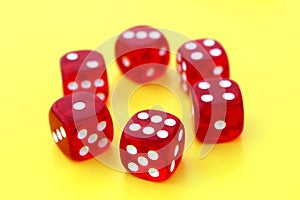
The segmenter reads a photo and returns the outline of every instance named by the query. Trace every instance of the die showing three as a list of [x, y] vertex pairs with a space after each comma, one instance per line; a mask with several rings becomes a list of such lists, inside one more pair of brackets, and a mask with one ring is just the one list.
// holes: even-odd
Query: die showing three
[[[113, 125], [111, 116], [104, 102], [108, 96], [108, 82], [105, 63], [102, 55], [96, 51], [86, 50], [68, 52], [60, 60], [63, 84], [64, 97], [56, 101], [50, 109], [49, 116], [52, 137], [64, 154], [75, 160], [85, 160], [99, 155], [105, 151], [113, 139]], [[203, 39], [185, 42], [177, 51], [177, 69], [180, 75], [183, 90], [188, 93], [192, 90], [193, 102], [193, 113], [195, 121], [195, 128], [196, 136], [201, 142], [210, 143], [226, 142], [234, 139], [240, 135], [243, 128], [244, 118], [243, 103], [241, 93], [237, 83], [229, 79], [229, 63], [225, 50], [219, 42], [211, 39]], [[182, 158], [184, 148], [185, 132], [182, 122], [175, 116], [169, 113], [155, 110], [145, 110], [137, 113], [129, 120], [122, 133], [120, 143], [120, 157], [125, 169], [135, 176], [152, 181], [162, 181], [171, 176], [176, 170]], [[121, 71], [131, 80], [138, 83], [145, 83], [153, 80], [163, 75], [168, 65], [170, 56], [168, 43], [161, 31], [148, 26], [136, 26], [121, 33], [116, 42], [115, 49], [116, 61]]]
[[66, 155], [70, 158], [76, 160], [85, 160], [97, 156], [106, 150], [113, 138], [113, 125], [111, 116], [105, 104], [95, 94], [84, 92], [77, 92], [63, 97], [55, 102], [50, 109], [49, 116], [50, 126], [53, 139], [58, 146], [62, 151]]
[[149, 26], [137, 26], [129, 29], [120, 34], [116, 42], [115, 47], [115, 52], [116, 60], [121, 71], [129, 78], [133, 81], [139, 83], [145, 83], [155, 79], [163, 75], [168, 65], [170, 56], [169, 49], [169, 45], [165, 37], [159, 30]]
[[61, 58], [60, 62], [61, 72], [63, 84], [63, 89], [64, 95], [72, 94], [74, 92], [88, 92], [95, 93], [101, 100], [106, 101], [108, 94], [108, 80], [105, 63], [103, 56], [99, 52], [90, 50], [80, 50], [67, 53]]

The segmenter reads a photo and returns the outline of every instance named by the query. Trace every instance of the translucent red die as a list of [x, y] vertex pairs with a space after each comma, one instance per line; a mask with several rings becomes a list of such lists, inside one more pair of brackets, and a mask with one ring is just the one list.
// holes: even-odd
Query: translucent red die
[[55, 102], [52, 106], [49, 113], [49, 119], [52, 137], [55, 142], [65, 155], [75, 160], [85, 160], [97, 156], [106, 150], [113, 138], [113, 128], [112, 119], [106, 105], [95, 95], [91, 93], [81, 92], [77, 92], [63, 97]]
[[197, 82], [193, 87], [193, 105], [192, 114], [194, 114], [195, 124], [195, 128], [196, 136], [201, 142], [208, 143], [218, 143], [227, 142], [232, 140], [238, 137], [241, 133], [243, 129], [244, 121], [244, 116], [243, 101], [241, 92], [239, 87], [237, 83], [232, 80], [228, 79], [208, 79], [203, 81]]
[[191, 87], [197, 82], [205, 79], [212, 78], [229, 78], [229, 62], [225, 50], [219, 42], [215, 40], [206, 38], [187, 42], [182, 45], [178, 50], [177, 55], [177, 70], [181, 77], [181, 81], [182, 89], [186, 92], [188, 92], [190, 87]]
[[184, 127], [181, 121], [174, 115], [164, 112], [156, 110], [145, 110], [137, 113], [129, 120], [123, 131], [120, 142], [120, 155], [122, 163], [127, 170], [133, 175], [143, 179], [154, 181], [161, 181], [170, 177], [176, 170], [181, 160], [184, 149], [185, 133]]
[[134, 81], [138, 83], [143, 83], [148, 82], [157, 78], [164, 74], [169, 62], [170, 53], [169, 52], [169, 45], [165, 37], [161, 31], [152, 27], [148, 26], [137, 26], [129, 29], [121, 33], [116, 42], [115, 47], [115, 52], [117, 63], [121, 71], [129, 78]]
[[90, 50], [82, 50], [70, 52], [66, 54], [61, 58], [60, 62], [63, 85], [64, 96], [70, 94], [74, 92], [88, 92], [95, 93], [101, 100], [105, 101], [108, 96], [108, 80], [105, 63], [103, 57], [99, 52]]

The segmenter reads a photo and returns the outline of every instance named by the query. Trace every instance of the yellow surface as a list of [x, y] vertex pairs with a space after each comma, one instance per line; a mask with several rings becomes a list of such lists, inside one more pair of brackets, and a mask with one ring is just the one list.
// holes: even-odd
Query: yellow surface
[[[179, 2], [173, 1], [101, 1], [97, 0], [75, 1], [39, 1], [30, 0], [26, 1], [1, 1], [0, 6], [0, 64], [1, 112], [0, 142], [1, 154], [0, 177], [0, 199], [172, 199], [299, 199], [300, 162], [299, 149], [300, 132], [298, 128], [299, 120], [299, 67], [299, 19], [299, 1], [293, 0], [216, 1], [188, 0]], [[77, 49], [93, 49], [107, 39], [132, 26], [146, 24], [176, 31], [192, 38], [212, 37], [218, 39], [226, 49], [231, 63], [231, 77], [240, 84], [244, 98], [246, 123], [242, 137], [231, 143], [217, 145], [209, 155], [202, 160], [198, 159], [201, 144], [195, 141], [187, 151], [179, 168], [173, 177], [163, 183], [156, 183], [145, 181], [107, 167], [94, 159], [81, 163], [69, 161], [59, 150], [51, 139], [48, 121], [48, 111], [53, 102], [62, 96], [60, 74], [58, 60], [65, 52]], [[150, 89], [140, 87], [130, 101], [141, 102], [129, 106], [130, 113], [144, 106], [156, 103], [147, 92], [166, 90], [157, 86], [146, 86]], [[110, 66], [109, 71], [112, 90], [120, 74], [116, 67]], [[172, 104], [161, 101], [169, 110], [174, 104], [174, 115], [180, 112], [173, 94], [169, 93]], [[147, 99], [141, 100], [143, 94]]]

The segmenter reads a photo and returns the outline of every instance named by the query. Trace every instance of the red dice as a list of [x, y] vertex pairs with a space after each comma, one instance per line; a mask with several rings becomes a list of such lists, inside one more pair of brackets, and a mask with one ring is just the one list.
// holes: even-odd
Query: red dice
[[100, 154], [108, 147], [113, 138], [113, 128], [112, 119], [106, 105], [95, 95], [91, 93], [82, 92], [78, 92], [63, 97], [55, 102], [51, 108], [49, 114], [49, 118], [52, 137], [64, 154], [75, 160], [85, 160]]
[[189, 92], [189, 86], [191, 87], [198, 81], [210, 78], [229, 78], [229, 64], [227, 56], [225, 50], [220, 43], [215, 40], [211, 39], [199, 39], [201, 40], [189, 41], [187, 42], [180, 47], [177, 54], [177, 69], [180, 74], [181, 78], [181, 82], [182, 88], [185, 92]]
[[101, 100], [105, 101], [108, 96], [108, 80], [107, 76], [105, 63], [102, 55], [96, 51], [86, 50], [82, 50], [80, 51], [76, 51], [70, 52], [64, 55], [61, 59], [60, 63], [62, 76], [64, 96], [70, 94], [74, 92], [88, 92], [95, 93]]
[[184, 127], [181, 121], [175, 116], [171, 114], [156, 110], [146, 110], [136, 113], [129, 121], [123, 131], [120, 142], [120, 155], [122, 163], [127, 170], [133, 175], [148, 180], [159, 181], [165, 180], [173, 174], [180, 163], [184, 149], [185, 133]]
[[193, 87], [193, 108], [192, 112], [195, 116], [195, 123], [196, 135], [198, 139], [202, 142], [209, 143], [218, 143], [230, 141], [238, 137], [241, 133], [243, 129], [244, 119], [244, 115], [242, 95], [239, 87], [237, 83], [231, 80], [227, 79], [206, 79], [208, 80], [197, 82]]
[[117, 62], [120, 69], [127, 77], [134, 81], [138, 83], [145, 83], [155, 79], [163, 75], [169, 62], [169, 45], [167, 41], [162, 32], [156, 29], [149, 26], [137, 26], [124, 31], [118, 38], [115, 47], [115, 53]]

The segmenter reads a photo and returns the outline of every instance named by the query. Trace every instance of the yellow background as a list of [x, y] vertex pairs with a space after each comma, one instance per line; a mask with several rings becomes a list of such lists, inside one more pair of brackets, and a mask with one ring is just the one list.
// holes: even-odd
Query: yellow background
[[[299, 199], [300, 162], [299, 149], [299, 101], [299, 50], [300, 42], [299, 19], [299, 0], [264, 0], [240, 1], [236, 0], [222, 1], [187, 0], [178, 2], [165, 0], [139, 1], [92, 0], [80, 1], [36, 0], [0, 2], [0, 68], [1, 107], [0, 146], [1, 151], [0, 180], [0, 199], [171, 199]], [[211, 153], [203, 160], [197, 159], [201, 144], [196, 140], [187, 151], [180, 166], [173, 177], [162, 183], [148, 182], [124, 173], [113, 170], [94, 159], [80, 163], [68, 160], [59, 150], [52, 140], [48, 123], [48, 111], [53, 102], [62, 96], [62, 91], [58, 61], [61, 55], [69, 51], [79, 49], [93, 49], [102, 42], [128, 28], [139, 24], [145, 24], [173, 30], [193, 38], [213, 37], [224, 45], [229, 57], [231, 66], [231, 78], [239, 82], [244, 98], [246, 123], [242, 137], [231, 143], [217, 145]], [[111, 88], [115, 83], [113, 77], [119, 73], [116, 67], [110, 73]], [[141, 95], [147, 90], [140, 90]]]

